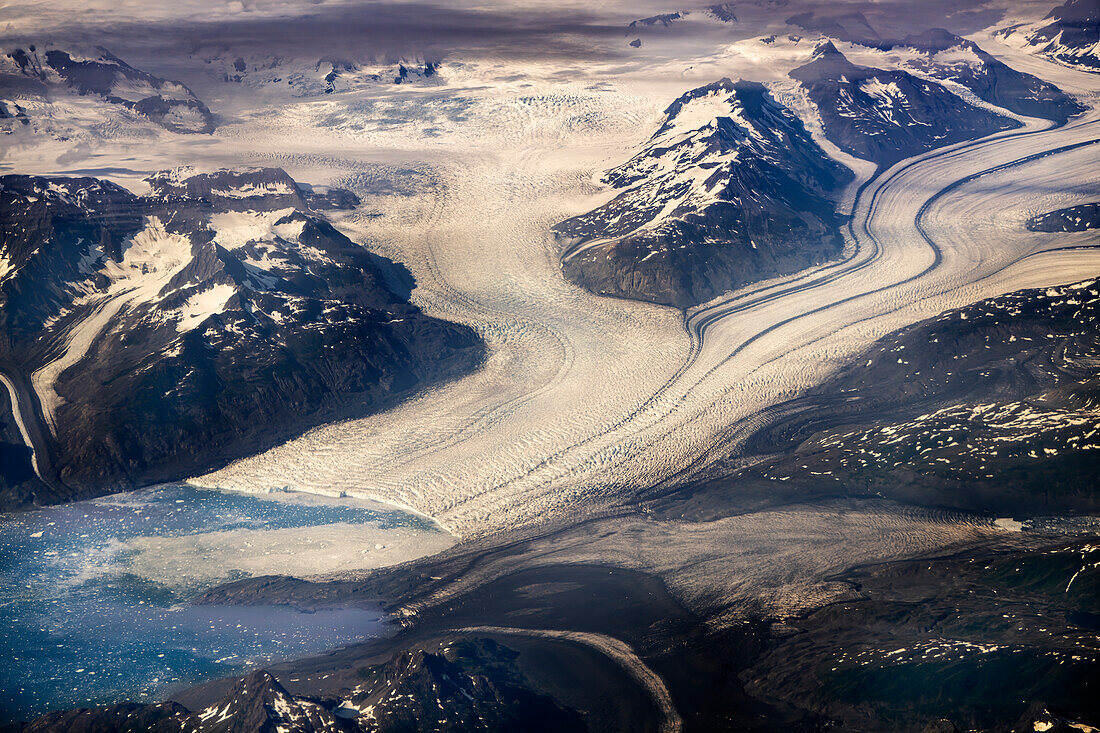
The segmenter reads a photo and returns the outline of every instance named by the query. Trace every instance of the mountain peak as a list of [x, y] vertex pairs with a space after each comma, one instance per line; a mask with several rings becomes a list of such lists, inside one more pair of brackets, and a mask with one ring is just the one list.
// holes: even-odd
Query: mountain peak
[[812, 58], [837, 58], [846, 59], [843, 55], [836, 47], [832, 41], [826, 41], [816, 47], [812, 53]]
[[974, 49], [978, 48], [974, 43], [943, 28], [931, 28], [920, 33], [907, 35], [898, 45], [910, 47], [920, 50], [934, 52], [941, 51], [961, 46]]
[[843, 53], [839, 51], [831, 41], [826, 41], [818, 46], [813, 52], [810, 61], [790, 72], [790, 76], [795, 79], [806, 83], [821, 80], [838, 80], [844, 77], [851, 78], [859, 73], [861, 68], [851, 63]]

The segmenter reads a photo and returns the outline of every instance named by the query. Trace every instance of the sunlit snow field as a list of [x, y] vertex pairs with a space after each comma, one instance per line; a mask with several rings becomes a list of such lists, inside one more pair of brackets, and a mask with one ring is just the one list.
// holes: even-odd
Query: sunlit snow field
[[304, 613], [285, 607], [195, 607], [186, 601], [215, 582], [276, 572], [299, 575], [374, 567], [441, 550], [454, 540], [427, 520], [377, 504], [290, 494], [254, 496], [171, 485], [21, 514], [0, 516], [0, 669], [0, 687], [12, 696], [0, 702], [2, 716], [20, 718], [52, 709], [115, 702], [121, 698], [152, 699], [172, 688], [230, 674], [254, 664], [316, 652], [379, 634], [381, 617], [377, 611], [357, 609]]

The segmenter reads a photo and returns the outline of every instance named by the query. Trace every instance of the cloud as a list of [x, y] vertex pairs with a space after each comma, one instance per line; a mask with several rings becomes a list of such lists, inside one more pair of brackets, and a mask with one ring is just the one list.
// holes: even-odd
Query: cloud
[[57, 157], [55, 162], [60, 165], [66, 165], [84, 160], [92, 156], [92, 148], [87, 142], [82, 142], [77, 145], [69, 149], [62, 153]]
[[444, 53], [459, 48], [489, 48], [520, 53], [561, 53], [581, 41], [620, 36], [634, 10], [583, 6], [491, 4], [463, 7], [459, 2], [372, 2], [341, 0], [271, 0], [261, 3], [244, 0], [179, 0], [170, 3], [165, 0], [89, 0], [75, 10], [66, 2], [39, 0], [14, 0], [5, 34], [7, 42], [28, 42], [46, 37], [54, 43], [77, 42], [103, 45], [119, 53], [144, 45], [149, 48], [261, 47], [272, 53], [303, 51], [307, 53], [332, 54], [369, 51], [375, 55]]
[[[674, 9], [703, 10], [707, 0], [675, 4], [668, 0], [623, 0], [595, 3], [572, 0], [538, 1], [486, 0], [85, 0], [76, 6], [69, 0], [8, 0], [5, 41], [100, 44], [126, 58], [154, 59], [159, 55], [187, 55], [209, 49], [316, 58], [335, 55], [358, 59], [392, 60], [392, 56], [440, 60], [452, 52], [473, 50], [519, 59], [544, 56], [572, 57], [577, 60], [624, 55], [626, 27], [631, 20]], [[929, 0], [916, 5], [899, 0], [795, 0], [771, 11], [780, 27], [784, 18], [807, 10], [829, 13], [861, 11], [886, 35], [914, 32], [941, 25], [964, 33], [991, 22], [1001, 11], [987, 10], [994, 1]], [[675, 25], [659, 32], [670, 37], [698, 31], [698, 25]], [[1013, 0], [1027, 6], [1048, 0]]]

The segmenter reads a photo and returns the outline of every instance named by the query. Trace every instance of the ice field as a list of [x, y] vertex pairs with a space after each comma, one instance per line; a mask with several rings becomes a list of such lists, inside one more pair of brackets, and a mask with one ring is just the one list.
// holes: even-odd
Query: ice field
[[[642, 63], [572, 65], [562, 59], [516, 62], [486, 54], [453, 57], [438, 84], [366, 87], [330, 96], [298, 97], [271, 87], [244, 88], [236, 98], [200, 71], [174, 68], [182, 80], [219, 110], [224, 122], [210, 138], [162, 135], [156, 144], [135, 147], [123, 131], [92, 143], [79, 161], [58, 166], [66, 152], [13, 148], [9, 161], [35, 173], [100, 173], [140, 191], [143, 173], [188, 161], [199, 169], [252, 164], [280, 165], [299, 181], [348, 186], [364, 199], [361, 209], [335, 222], [348, 236], [406, 264], [418, 281], [412, 300], [431, 315], [472, 325], [485, 340], [490, 352], [481, 371], [425, 392], [385, 413], [323, 427], [192, 482], [201, 485], [260, 492], [287, 486], [300, 491], [378, 499], [430, 515], [457, 536], [471, 537], [568, 513], [573, 518], [599, 513], [655, 485], [679, 482], [737, 449], [737, 440], [764, 422], [770, 408], [814, 385], [877, 338], [897, 328], [954, 307], [1017, 289], [1077, 282], [1100, 272], [1100, 252], [1087, 248], [1089, 233], [1058, 237], [1025, 231], [1020, 223], [1041, 210], [1078, 203], [1095, 192], [1098, 89], [1093, 78], [982, 38], [983, 47], [1007, 62], [1058, 84], [1095, 108], [1061, 128], [1032, 119], [1022, 128], [908, 159], [867, 181], [868, 166], [838, 153], [861, 174], [847, 195], [855, 210], [845, 259], [793, 276], [748, 287], [688, 312], [595, 296], [563, 280], [559, 260], [563, 245], [548, 232], [552, 223], [605, 202], [612, 193], [597, 182], [601, 172], [627, 159], [651, 134], [664, 106], [686, 88], [724, 76], [766, 79], [783, 99], [794, 95], [783, 69], [803, 63], [813, 43], [777, 53], [766, 68], [747, 40], [716, 46], [711, 54], [671, 47]], [[813, 108], [803, 110], [813, 130]]]

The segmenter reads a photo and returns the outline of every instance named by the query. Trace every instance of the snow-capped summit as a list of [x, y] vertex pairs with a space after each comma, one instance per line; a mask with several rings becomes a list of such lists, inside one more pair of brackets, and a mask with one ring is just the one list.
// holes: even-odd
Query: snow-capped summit
[[974, 42], [942, 29], [931, 29], [922, 33], [910, 35], [893, 46], [915, 50], [921, 55], [907, 59], [907, 67], [936, 79], [958, 84], [972, 91], [979, 99], [1020, 115], [1044, 118], [1063, 123], [1071, 117], [1085, 111], [1085, 107], [1054, 85], [1029, 74], [1015, 70], [983, 50]]
[[886, 167], [900, 160], [928, 150], [1019, 126], [1018, 122], [970, 104], [941, 85], [903, 70], [890, 70], [859, 66], [851, 62], [829, 41], [816, 48], [810, 62], [792, 71], [789, 76], [801, 83], [820, 113], [826, 137], [843, 150]]
[[81, 95], [96, 95], [111, 104], [126, 108], [174, 132], [189, 133], [210, 133], [215, 127], [215, 119], [206, 106], [188, 87], [179, 82], [163, 79], [133, 67], [105, 49], [98, 48], [86, 53], [79, 53], [70, 49], [41, 49], [32, 45], [25, 48], [16, 48], [0, 58], [0, 77], [7, 87], [14, 83], [28, 91], [36, 91], [32, 87], [12, 81], [18, 76], [37, 82], [39, 93], [51, 88], [66, 87]]
[[799, 269], [837, 253], [843, 245], [837, 229], [840, 221], [828, 196], [851, 178], [850, 171], [830, 159], [812, 139], [800, 120], [774, 99], [760, 83], [724, 79], [688, 92], [670, 104], [657, 131], [631, 160], [604, 175], [604, 182], [624, 191], [600, 208], [557, 224], [554, 231], [576, 240], [564, 259], [565, 274], [597, 292], [648, 300], [684, 307], [704, 301], [746, 282]]
[[1068, 0], [1064, 4], [1053, 8], [1039, 23], [1011, 25], [998, 31], [998, 35], [1010, 41], [1019, 42], [1026, 48], [1065, 65], [1100, 72], [1100, 7], [1095, 0]]

